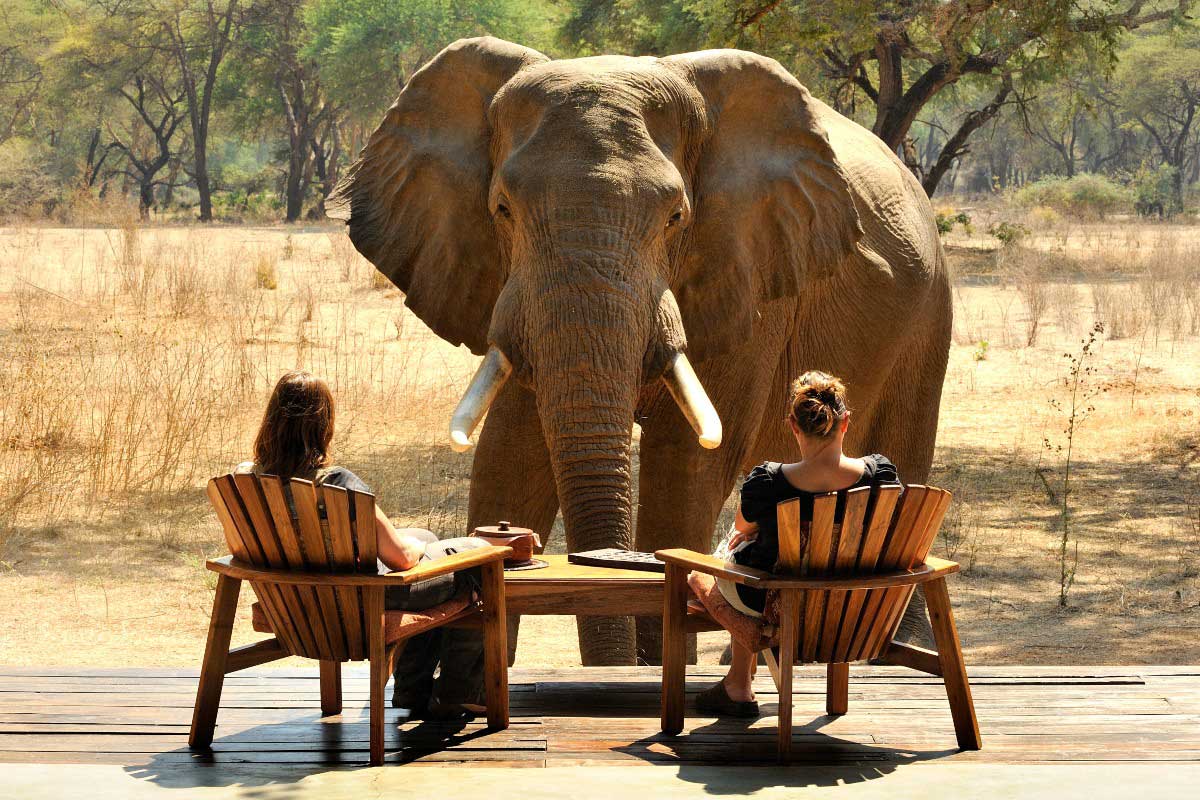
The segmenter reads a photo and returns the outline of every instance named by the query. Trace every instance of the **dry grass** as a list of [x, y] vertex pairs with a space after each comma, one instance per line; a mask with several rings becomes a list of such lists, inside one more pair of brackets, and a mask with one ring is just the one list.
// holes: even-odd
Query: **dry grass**
[[[264, 398], [279, 372], [301, 365], [328, 377], [339, 400], [338, 459], [367, 478], [397, 522], [455, 532], [465, 527], [470, 461], [443, 446], [444, 423], [476, 360], [438, 340], [403, 307], [400, 296], [333, 230], [139, 228], [129, 222], [108, 230], [0, 229], [0, 377], [0, 565], [0, 663], [196, 664], [214, 587], [202, 559], [224, 549], [200, 490], [204, 479], [245, 458]], [[977, 258], [977, 247], [958, 266], [992, 263], [993, 275], [961, 279], [955, 290], [956, 321], [933, 481], [956, 493], [938, 547], [966, 568], [955, 590], [962, 632], [972, 660], [978, 662], [1193, 662], [1200, 656], [1195, 631], [1200, 615], [1200, 332], [1196, 227], [1069, 226], [1047, 218], [999, 257]], [[1095, 362], [1108, 391], [1078, 435], [1075, 500], [1081, 559], [1070, 610], [1057, 611], [1056, 509], [1049, 494], [1060, 466], [1040, 445], [1063, 424], [1047, 401], [1061, 397], [1066, 353], [1096, 318], [1110, 331]], [[570, 664], [578, 658], [571, 620], [541, 617], [523, 623], [521, 664]], [[722, 639], [711, 635], [702, 641], [703, 659], [715, 661]], [[245, 605], [238, 616], [237, 639], [250, 639]], [[268, 270], [277, 289], [259, 279]]]

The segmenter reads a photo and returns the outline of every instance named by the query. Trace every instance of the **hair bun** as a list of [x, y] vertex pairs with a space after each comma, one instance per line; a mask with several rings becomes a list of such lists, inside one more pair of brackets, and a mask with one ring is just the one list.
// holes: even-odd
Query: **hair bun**
[[789, 415], [805, 435], [823, 437], [832, 433], [837, 423], [846, 414], [845, 387], [840, 379], [821, 371], [810, 371], [803, 374], [793, 382]]

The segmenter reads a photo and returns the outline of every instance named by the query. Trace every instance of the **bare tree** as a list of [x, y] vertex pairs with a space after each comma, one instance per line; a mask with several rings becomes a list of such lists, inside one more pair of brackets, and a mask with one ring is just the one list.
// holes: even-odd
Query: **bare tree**
[[[111, 148], [123, 154], [126, 164], [126, 174], [139, 188], [139, 214], [145, 220], [154, 204], [156, 186], [163, 185], [158, 173], [177, 156], [172, 150], [172, 141], [180, 125], [187, 117], [185, 93], [182, 89], [169, 87], [156, 77], [137, 74], [132, 77], [130, 85], [121, 87], [118, 92], [128, 103], [134, 112], [135, 122], [127, 129], [121, 130], [109, 122], [105, 124]], [[152, 141], [145, 143], [138, 130], [139, 124], [148, 132]]]

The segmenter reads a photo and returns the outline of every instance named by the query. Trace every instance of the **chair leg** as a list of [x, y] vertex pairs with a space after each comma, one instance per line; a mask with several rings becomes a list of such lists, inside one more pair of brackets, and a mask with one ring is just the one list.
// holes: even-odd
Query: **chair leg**
[[762, 651], [764, 660], [777, 691], [780, 687], [779, 662], [776, 652], [777, 648], [767, 648]]
[[232, 630], [240, 589], [241, 581], [222, 574], [218, 578], [213, 608], [189, 737], [189, 746], [193, 748], [205, 748], [211, 746], [228, 659]]
[[669, 735], [679, 734], [683, 728], [686, 697], [686, 667], [687, 647], [685, 630], [687, 613], [687, 570], [674, 564], [667, 564], [664, 591], [664, 610], [662, 640], [662, 666], [661, 731]]
[[799, 621], [799, 605], [800, 591], [786, 589], [780, 591], [780, 635], [778, 659], [778, 746], [779, 759], [784, 762], [790, 759], [792, 740], [792, 723], [793, 713], [792, 702], [793, 666], [797, 651], [797, 636]]
[[330, 716], [340, 714], [343, 708], [342, 697], [342, 685], [341, 662], [329, 660], [319, 660], [320, 676], [320, 687], [321, 709], [323, 716]]
[[493, 562], [483, 565], [481, 570], [484, 625], [484, 670], [488, 730], [503, 730], [509, 727], [508, 651], [506, 609], [503, 571], [502, 562]]
[[363, 589], [365, 615], [367, 623], [368, 649], [370, 667], [369, 696], [370, 762], [372, 766], [383, 765], [384, 759], [385, 729], [384, 725], [385, 689], [389, 676], [389, 662], [383, 639], [384, 593], [382, 588]]
[[827, 675], [826, 706], [827, 714], [836, 716], [846, 714], [848, 709], [848, 685], [849, 663], [830, 663], [827, 667]]
[[981, 738], [968, 679], [950, 603], [945, 577], [936, 579], [925, 584], [925, 595], [938, 651], [939, 660], [950, 706], [958, 744], [963, 750], [977, 750], [981, 748]]

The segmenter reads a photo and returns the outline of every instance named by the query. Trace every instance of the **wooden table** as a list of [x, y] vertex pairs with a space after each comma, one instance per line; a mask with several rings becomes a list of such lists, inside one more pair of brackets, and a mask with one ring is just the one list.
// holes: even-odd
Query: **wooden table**
[[508, 614], [594, 616], [644, 616], [661, 617], [663, 610], [663, 595], [664, 577], [661, 573], [570, 564], [566, 555], [536, 555], [551, 565], [541, 569], [504, 572], [506, 604]]

